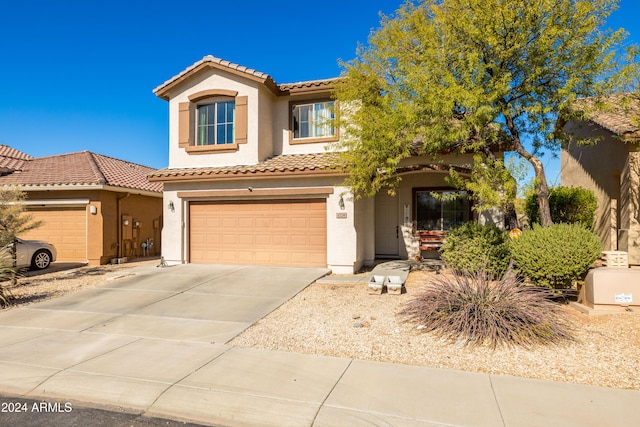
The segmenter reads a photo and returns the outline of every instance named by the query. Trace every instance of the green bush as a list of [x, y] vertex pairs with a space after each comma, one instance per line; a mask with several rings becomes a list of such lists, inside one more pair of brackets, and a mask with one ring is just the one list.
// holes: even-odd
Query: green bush
[[440, 250], [441, 254], [441, 259], [445, 261], [448, 267], [456, 271], [472, 273], [482, 270], [499, 277], [507, 270], [510, 262], [510, 239], [507, 231], [500, 229], [494, 225], [480, 225], [473, 222], [469, 222], [452, 230]]
[[560, 306], [550, 300], [551, 290], [522, 284], [521, 279], [512, 274], [508, 274], [495, 281], [483, 271], [471, 275], [459, 274], [434, 276], [421, 293], [417, 295], [405, 305], [400, 313], [407, 321], [420, 324], [424, 332], [432, 332], [441, 337], [453, 342], [461, 340], [467, 345], [487, 345], [494, 348], [500, 345], [529, 347], [540, 344], [551, 344], [572, 339], [570, 326], [565, 311], [561, 310]]
[[545, 227], [534, 224], [532, 229], [524, 232], [520, 237], [512, 242], [512, 255], [514, 266], [525, 276], [540, 286], [555, 288], [563, 288], [570, 284], [571, 280], [580, 279], [589, 269], [599, 256], [602, 245], [598, 237], [591, 231], [578, 224], [564, 224], [560, 223]]
[[[549, 193], [549, 202], [552, 221], [555, 223], [578, 223], [589, 229], [593, 229], [597, 201], [593, 191], [580, 187], [564, 187], [560, 186], [550, 188]], [[525, 204], [525, 210], [530, 224], [539, 223], [540, 221], [538, 200], [535, 193], [531, 192], [527, 196]]]
[[9, 251], [5, 248], [0, 248], [0, 307], [9, 306], [13, 297], [11, 292], [8, 287], [11, 282], [7, 282], [14, 277], [16, 273], [16, 270], [13, 266], [13, 258]]

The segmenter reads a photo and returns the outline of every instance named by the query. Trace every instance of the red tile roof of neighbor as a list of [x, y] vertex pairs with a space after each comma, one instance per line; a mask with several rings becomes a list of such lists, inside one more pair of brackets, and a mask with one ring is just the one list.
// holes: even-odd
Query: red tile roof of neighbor
[[72, 153], [36, 158], [31, 158], [23, 163], [22, 168], [11, 173], [0, 177], [0, 185], [20, 185], [36, 187], [48, 187], [66, 185], [78, 185], [91, 186], [102, 185], [162, 193], [162, 184], [148, 181], [147, 176], [156, 169], [86, 151]]
[[32, 159], [31, 155], [26, 154], [8, 146], [0, 144], [0, 171], [4, 171], [19, 170], [23, 167], [26, 162]]

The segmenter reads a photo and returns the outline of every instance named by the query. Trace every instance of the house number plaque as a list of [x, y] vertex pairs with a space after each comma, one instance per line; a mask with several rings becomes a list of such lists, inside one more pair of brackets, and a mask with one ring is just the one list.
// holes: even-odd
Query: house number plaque
[[346, 219], [347, 217], [347, 213], [345, 212], [340, 212], [336, 213], [336, 218], [339, 219]]

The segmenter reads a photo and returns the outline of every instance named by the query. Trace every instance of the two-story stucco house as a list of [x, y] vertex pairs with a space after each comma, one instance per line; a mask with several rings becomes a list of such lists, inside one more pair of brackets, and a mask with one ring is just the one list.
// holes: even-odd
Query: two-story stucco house
[[401, 165], [402, 182], [394, 197], [382, 192], [373, 198], [353, 200], [347, 188], [343, 187], [344, 173], [332, 167], [336, 154], [329, 150], [340, 137], [340, 130], [333, 125], [333, 115], [340, 106], [331, 99], [332, 79], [278, 85], [269, 75], [207, 55], [155, 89], [154, 94], [169, 102], [169, 167], [151, 175], [150, 180], [164, 183], [163, 256], [168, 263], [225, 263], [328, 267], [335, 273], [350, 273], [379, 257], [412, 258], [421, 252], [416, 230], [445, 230], [472, 218], [470, 202], [464, 195], [455, 201], [441, 202], [433, 192], [454, 191], [444, 182], [448, 170], [442, 164], [469, 165], [469, 156], [444, 156], [438, 159], [415, 157]]

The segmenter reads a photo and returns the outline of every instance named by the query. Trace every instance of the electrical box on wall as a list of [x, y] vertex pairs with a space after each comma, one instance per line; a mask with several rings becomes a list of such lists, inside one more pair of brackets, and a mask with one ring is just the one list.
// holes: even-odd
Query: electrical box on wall
[[125, 240], [129, 240], [133, 238], [133, 224], [132, 217], [128, 215], [122, 215], [122, 239]]

